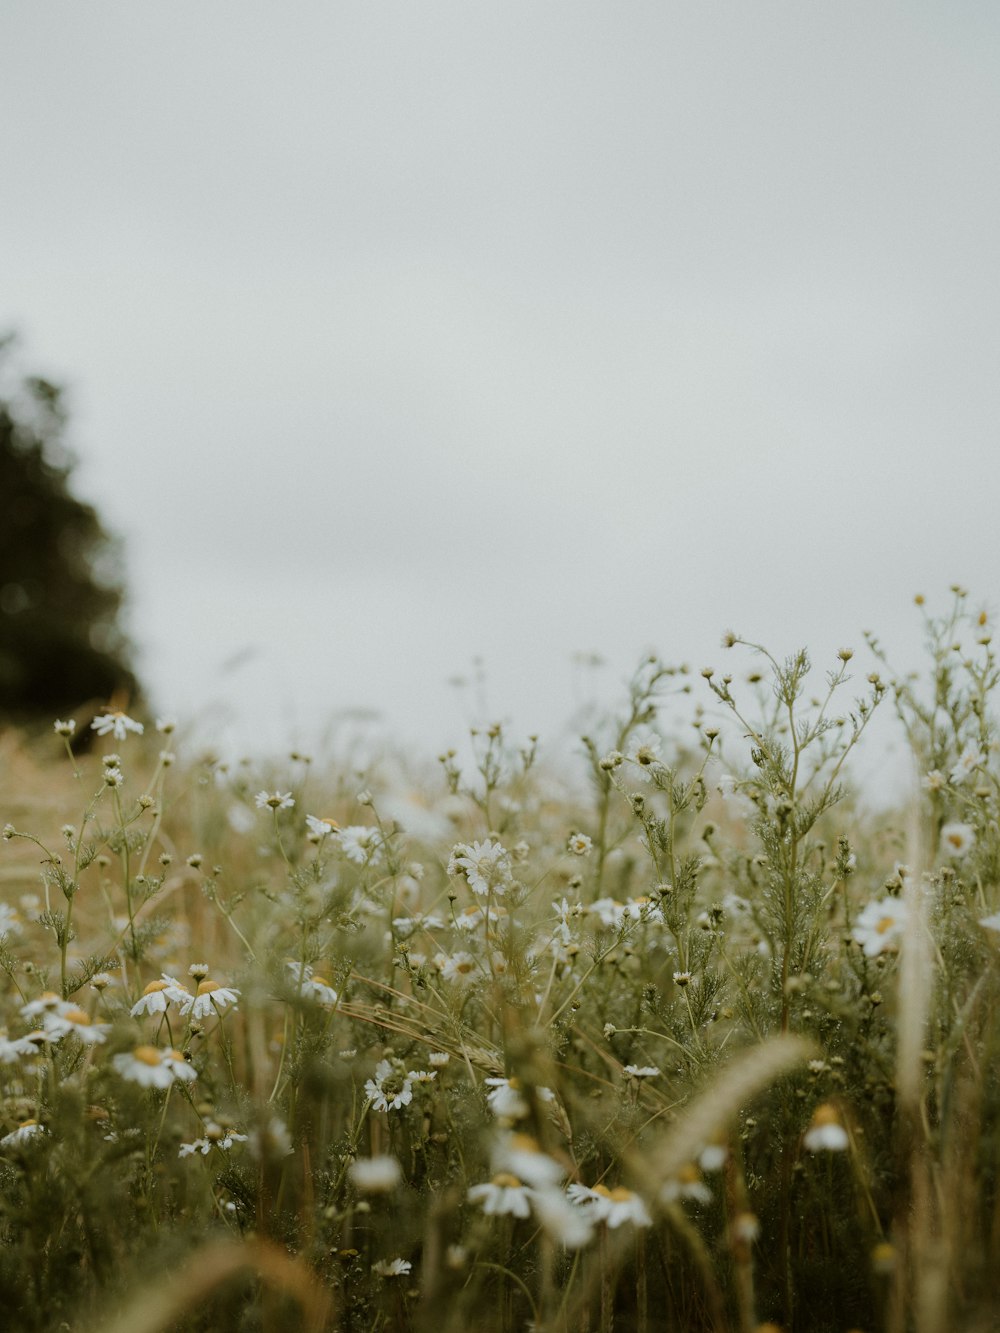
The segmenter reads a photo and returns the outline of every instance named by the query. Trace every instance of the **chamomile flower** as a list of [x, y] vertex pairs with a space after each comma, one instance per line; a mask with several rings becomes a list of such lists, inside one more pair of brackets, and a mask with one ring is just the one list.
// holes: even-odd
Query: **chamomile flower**
[[21, 1007], [20, 1012], [25, 1019], [34, 1019], [42, 1017], [48, 1014], [57, 1014], [66, 1008], [71, 1007], [53, 992], [47, 991], [41, 994], [34, 1000], [28, 1002]]
[[832, 1103], [826, 1102], [817, 1107], [803, 1139], [803, 1145], [809, 1152], [844, 1151], [849, 1147], [849, 1139], [837, 1109]]
[[979, 924], [985, 928], [993, 931], [1000, 932], [1000, 911], [984, 918], [979, 919]]
[[372, 1266], [372, 1271], [383, 1278], [407, 1276], [412, 1270], [412, 1263], [397, 1257], [391, 1260], [378, 1260]]
[[908, 910], [905, 902], [899, 898], [887, 897], [881, 901], [868, 903], [856, 919], [853, 931], [853, 937], [857, 943], [861, 944], [866, 957], [874, 957], [884, 952], [897, 949], [904, 932], [908, 916]]
[[585, 1211], [571, 1203], [560, 1189], [542, 1187], [534, 1191], [531, 1200], [534, 1214], [545, 1231], [557, 1243], [568, 1249], [575, 1250], [583, 1247], [592, 1239], [594, 1228], [594, 1221]]
[[81, 1009], [68, 1005], [59, 1012], [50, 1012], [43, 1015], [42, 1021], [45, 1031], [49, 1034], [51, 1039], [58, 1041], [63, 1037], [72, 1034], [86, 1045], [104, 1043], [112, 1025], [108, 1024], [93, 1023], [89, 1015]]
[[352, 825], [342, 829], [339, 836], [342, 850], [349, 860], [362, 865], [376, 857], [381, 847], [381, 834], [377, 827]]
[[453, 849], [448, 865], [448, 875], [463, 874], [474, 893], [485, 897], [491, 893], [499, 895], [505, 893], [511, 882], [510, 853], [499, 843], [488, 839], [483, 841], [475, 841], [470, 844], [457, 844]]
[[112, 711], [94, 718], [91, 724], [92, 729], [100, 736], [112, 734], [116, 740], [125, 740], [129, 732], [141, 735], [144, 730], [143, 724], [134, 720], [121, 711]]
[[286, 964], [298, 987], [299, 994], [304, 998], [312, 1000], [324, 1006], [334, 1006], [339, 998], [337, 992], [326, 978], [316, 973], [310, 965], [303, 966], [299, 961], [290, 961]]
[[270, 809], [275, 812], [282, 809], [294, 808], [295, 802], [291, 792], [282, 793], [278, 791], [270, 792], [265, 790], [256, 794], [255, 801], [257, 809]]
[[390, 1060], [382, 1060], [377, 1064], [373, 1077], [365, 1082], [365, 1092], [372, 1104], [373, 1109], [380, 1111], [398, 1110], [410, 1103], [413, 1097], [412, 1080], [408, 1074], [400, 1074]]
[[652, 770], [663, 767], [662, 748], [662, 739], [650, 729], [643, 727], [635, 730], [632, 734], [624, 757], [628, 767], [622, 772], [627, 779], [636, 778], [648, 784]]
[[582, 857], [590, 854], [593, 847], [592, 839], [588, 835], [578, 832], [574, 832], [569, 837], [567, 841], [567, 850], [574, 855]]
[[121, 1077], [142, 1087], [163, 1089], [169, 1087], [176, 1081], [192, 1081], [196, 1076], [195, 1070], [176, 1051], [158, 1049], [149, 1045], [139, 1045], [130, 1052], [124, 1052], [113, 1057], [112, 1066]]
[[230, 1005], [237, 1007], [237, 999], [241, 993], [238, 989], [224, 986], [213, 980], [207, 978], [198, 985], [196, 997], [188, 996], [181, 1004], [181, 1013], [199, 1019], [210, 1016], [214, 1012], [219, 1012]]
[[467, 952], [458, 951], [450, 955], [438, 955], [435, 961], [437, 967], [443, 980], [456, 984], [467, 984], [473, 980], [479, 970], [477, 962], [473, 955]]
[[145, 988], [141, 997], [130, 1009], [130, 1016], [137, 1017], [144, 1013], [149, 1014], [165, 1013], [169, 1004], [180, 1007], [182, 1012], [186, 1012], [183, 1007], [185, 1003], [189, 1003], [192, 997], [186, 987], [173, 978], [163, 974], [160, 979], [149, 983]]
[[957, 785], [964, 783], [974, 774], [975, 770], [986, 763], [986, 757], [976, 744], [970, 744], [965, 747], [951, 771], [950, 776], [951, 781]]
[[387, 1155], [380, 1155], [370, 1158], [358, 1158], [348, 1168], [349, 1179], [358, 1191], [364, 1193], [387, 1193], [393, 1191], [401, 1183], [403, 1176], [402, 1168], [397, 1158]]
[[73, 718], [68, 720], [56, 720], [53, 724], [53, 729], [57, 735], [68, 739], [75, 733], [76, 727], [76, 722]]
[[650, 1066], [627, 1065], [623, 1067], [623, 1074], [626, 1078], [638, 1080], [643, 1080], [660, 1076], [661, 1071], [658, 1067]]
[[321, 841], [327, 837], [339, 833], [340, 829], [339, 823], [331, 818], [320, 818], [310, 815], [306, 815], [306, 822], [310, 837], [316, 841]]
[[496, 1116], [512, 1120], [523, 1119], [530, 1115], [530, 1107], [522, 1094], [520, 1081], [516, 1078], [490, 1077], [485, 1079], [485, 1084], [490, 1090], [487, 1094], [487, 1101], [491, 1109]]
[[491, 1216], [511, 1215], [523, 1219], [530, 1217], [532, 1190], [523, 1184], [519, 1178], [508, 1172], [500, 1172], [488, 1182], [473, 1186], [466, 1192], [469, 1202], [480, 1203], [485, 1214]]
[[35, 1119], [27, 1119], [19, 1124], [17, 1128], [0, 1139], [0, 1147], [18, 1147], [30, 1142], [36, 1137], [44, 1133], [46, 1129]]
[[503, 1136], [495, 1143], [490, 1163], [496, 1172], [507, 1172], [532, 1187], [555, 1186], [564, 1179], [566, 1173], [563, 1167], [544, 1152], [533, 1136], [522, 1133], [512, 1133]]
[[215, 1147], [228, 1152], [236, 1142], [249, 1142], [249, 1136], [232, 1130], [224, 1130], [218, 1125], [210, 1121], [206, 1126], [206, 1135], [189, 1143], [182, 1143], [179, 1148], [178, 1157], [183, 1158], [199, 1153], [206, 1155]]
[[25, 1037], [10, 1040], [4, 1030], [0, 1035], [0, 1064], [12, 1064], [24, 1057], [36, 1054], [37, 1048], [35, 1044]]
[[975, 832], [969, 824], [960, 822], [952, 822], [944, 825], [941, 830], [941, 848], [944, 854], [953, 858], [961, 858], [968, 854], [975, 845]]
[[572, 1202], [582, 1209], [593, 1222], [605, 1222], [611, 1230], [629, 1222], [638, 1227], [649, 1227], [653, 1223], [644, 1202], [639, 1195], [623, 1187], [608, 1189], [603, 1183], [591, 1188], [575, 1182], [568, 1187], [567, 1193]]
[[703, 1180], [698, 1166], [693, 1163], [687, 1163], [677, 1170], [675, 1175], [665, 1182], [660, 1192], [660, 1197], [663, 1202], [668, 1203], [686, 1200], [706, 1204], [711, 1201], [711, 1193]]

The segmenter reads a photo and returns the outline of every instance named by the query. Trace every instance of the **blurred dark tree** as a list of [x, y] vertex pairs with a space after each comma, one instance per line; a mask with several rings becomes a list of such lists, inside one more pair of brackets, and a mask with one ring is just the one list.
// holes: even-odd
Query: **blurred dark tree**
[[140, 691], [130, 664], [131, 646], [119, 623], [124, 594], [120, 551], [93, 507], [75, 497], [69, 485], [75, 461], [63, 444], [66, 414], [60, 389], [45, 379], [17, 376], [12, 366], [13, 337], [0, 337], [0, 719], [25, 724], [52, 720], [88, 703], [105, 704], [113, 698], [134, 702]]

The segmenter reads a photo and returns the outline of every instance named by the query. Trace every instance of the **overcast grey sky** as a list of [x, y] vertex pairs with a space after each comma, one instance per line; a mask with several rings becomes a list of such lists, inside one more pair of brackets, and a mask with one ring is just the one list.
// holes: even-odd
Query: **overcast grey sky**
[[998, 599], [999, 215], [1000, 12], [994, 4], [710, 3], [164, 3], [6, 4], [0, 17], [0, 326], [21, 330], [30, 367], [69, 384], [81, 486], [125, 537], [143, 667], [160, 707], [186, 717], [221, 699], [243, 719], [243, 735], [309, 745], [330, 713], [355, 705], [381, 708], [389, 725], [433, 750], [459, 735], [471, 709], [446, 682], [484, 657], [488, 713], [551, 734], [586, 691], [569, 663], [577, 649], [602, 653], [607, 694], [649, 646], [673, 660], [718, 661], [720, 632], [731, 626], [784, 652], [807, 642], [819, 657], [874, 627], [905, 661], [919, 643], [912, 593], [942, 599], [955, 579], [986, 603]]

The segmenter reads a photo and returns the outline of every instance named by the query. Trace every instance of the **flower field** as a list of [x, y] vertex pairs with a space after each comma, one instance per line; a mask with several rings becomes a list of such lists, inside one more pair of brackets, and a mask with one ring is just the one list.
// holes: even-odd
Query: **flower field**
[[[998, 1029], [1000, 922], [1000, 762], [992, 696], [999, 678], [989, 617], [956, 588], [947, 611], [925, 616], [927, 660], [901, 673], [874, 640], [823, 670], [727, 634], [717, 667], [691, 671], [644, 660], [619, 708], [581, 738], [576, 768], [556, 767], [539, 740], [498, 725], [474, 733], [468, 761], [449, 751], [424, 768], [395, 756], [322, 768], [301, 754], [268, 764], [187, 753], [182, 730], [111, 707], [55, 723], [45, 741], [0, 740], [0, 970], [0, 1307], [10, 1331], [479, 1330], [890, 1333], [995, 1329], [1000, 1248]], [[913, 790], [890, 813], [872, 813], [849, 774], [875, 711], [890, 713], [913, 754]], [[665, 698], [691, 704], [680, 736], [662, 726]]]

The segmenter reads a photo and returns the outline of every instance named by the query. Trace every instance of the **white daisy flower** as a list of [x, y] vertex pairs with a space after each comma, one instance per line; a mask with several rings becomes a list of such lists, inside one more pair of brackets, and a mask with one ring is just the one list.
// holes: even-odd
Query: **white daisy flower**
[[176, 1081], [193, 1082], [197, 1076], [196, 1071], [190, 1063], [185, 1060], [181, 1052], [173, 1048], [163, 1048], [159, 1050], [150, 1046], [141, 1046], [113, 1058], [112, 1063], [121, 1076], [142, 1086], [164, 1088]]
[[464, 874], [472, 891], [482, 896], [505, 893], [511, 882], [510, 854], [501, 844], [488, 839], [467, 844], [457, 844], [453, 849], [448, 866], [448, 875]]
[[238, 989], [224, 986], [210, 979], [205, 979], [198, 985], [196, 997], [188, 996], [181, 1004], [181, 1013], [185, 1015], [189, 1014], [195, 1019], [207, 1017], [232, 1005], [234, 1009], [238, 1007], [236, 1002], [241, 993]]
[[455, 919], [455, 926], [463, 931], [475, 932], [488, 920], [490, 927], [507, 926], [509, 923], [509, 914], [505, 908], [498, 904], [490, 904], [487, 911], [487, 903], [476, 903], [464, 909]]
[[428, 1057], [428, 1061], [432, 1066], [440, 1069], [447, 1065], [450, 1060], [450, 1054], [446, 1052], [435, 1051], [430, 1053]]
[[662, 748], [662, 740], [657, 733], [646, 727], [636, 728], [631, 735], [624, 758], [628, 766], [622, 775], [628, 778], [637, 778], [647, 784], [650, 780], [650, 774], [653, 769], [663, 767]]
[[898, 898], [888, 897], [878, 902], [869, 902], [858, 917], [853, 928], [853, 936], [856, 942], [862, 945], [866, 956], [873, 957], [887, 951], [896, 949], [904, 933], [908, 915], [908, 910], [904, 901]]
[[149, 983], [145, 988], [141, 997], [130, 1009], [130, 1015], [136, 1017], [144, 1013], [148, 1014], [165, 1013], [169, 1004], [173, 1004], [183, 1009], [183, 1005], [191, 1000], [190, 992], [179, 982], [163, 973], [160, 979]]
[[520, 1081], [516, 1078], [490, 1077], [485, 1079], [485, 1084], [490, 1090], [487, 1094], [487, 1101], [491, 1109], [496, 1116], [513, 1120], [522, 1119], [530, 1115], [530, 1106], [522, 1095]]
[[532, 1187], [555, 1186], [564, 1179], [566, 1172], [560, 1164], [543, 1152], [537, 1141], [532, 1136], [521, 1133], [512, 1133], [501, 1138], [494, 1146], [491, 1158], [491, 1164], [495, 1172], [507, 1172]]
[[183, 1143], [179, 1145], [178, 1157], [182, 1159], [197, 1153], [207, 1155], [211, 1150], [212, 1145], [207, 1138], [200, 1138], [188, 1143]]
[[309, 832], [315, 840], [320, 841], [328, 836], [339, 833], [340, 829], [339, 823], [331, 818], [320, 818], [310, 815], [306, 815], [306, 822]]
[[378, 1260], [372, 1266], [372, 1271], [381, 1277], [398, 1277], [408, 1275], [412, 1270], [412, 1263], [399, 1258], [389, 1260]]
[[652, 1220], [641, 1197], [623, 1186], [610, 1190], [602, 1184], [590, 1188], [578, 1183], [573, 1183], [568, 1188], [567, 1195], [593, 1222], [605, 1222], [610, 1229], [615, 1229], [627, 1222], [640, 1227], [652, 1226]]
[[338, 994], [326, 977], [314, 973], [312, 966], [307, 965], [303, 968], [302, 964], [296, 961], [289, 961], [286, 965], [291, 972], [298, 986], [302, 997], [313, 1000], [324, 1006], [332, 1006], [337, 1003]]
[[0, 1064], [14, 1064], [23, 1057], [35, 1055], [38, 1049], [34, 1043], [25, 1037], [10, 1040], [4, 1030], [0, 1035]]
[[530, 1204], [533, 1192], [530, 1188], [522, 1184], [519, 1178], [510, 1173], [502, 1172], [492, 1178], [491, 1182], [475, 1185], [468, 1190], [467, 1197], [470, 1202], [482, 1204], [484, 1214], [492, 1216], [510, 1215], [524, 1219], [529, 1217], [531, 1209]]
[[20, 1123], [17, 1128], [0, 1139], [0, 1147], [8, 1147], [21, 1146], [45, 1132], [44, 1128], [36, 1119], [29, 1119]]
[[824, 1103], [815, 1109], [810, 1125], [803, 1138], [803, 1145], [809, 1152], [836, 1151], [845, 1151], [849, 1145], [849, 1139], [836, 1107], [830, 1103]]
[[936, 768], [927, 772], [923, 778], [921, 784], [924, 789], [930, 791], [939, 791], [944, 789], [949, 779]]
[[53, 724], [53, 729], [57, 735], [67, 738], [72, 737], [76, 729], [76, 721], [72, 719], [67, 720], [56, 720]]
[[293, 808], [295, 804], [291, 792], [282, 793], [278, 791], [269, 792], [265, 790], [256, 794], [255, 801], [257, 809], [270, 809], [274, 811]]
[[986, 757], [976, 744], [970, 743], [965, 748], [950, 773], [950, 778], [953, 783], [960, 784], [968, 780], [978, 768], [986, 764]]
[[661, 1071], [658, 1067], [650, 1066], [637, 1066], [632, 1064], [624, 1066], [622, 1073], [625, 1077], [638, 1080], [643, 1080], [660, 1076]]
[[449, 956], [439, 954], [435, 961], [441, 976], [443, 980], [458, 984], [467, 984], [473, 980], [479, 971], [478, 965], [473, 955], [466, 952], [458, 951]]
[[47, 1015], [60, 1013], [64, 1010], [72, 1007], [53, 992], [48, 991], [43, 993], [34, 1000], [23, 1005], [20, 1010], [21, 1015], [26, 1019], [33, 1019]]
[[692, 1162], [681, 1167], [676, 1174], [665, 1182], [660, 1192], [660, 1197], [663, 1202], [669, 1203], [688, 1200], [707, 1205], [711, 1200], [711, 1192], [703, 1181], [698, 1167]]
[[341, 848], [348, 859], [357, 864], [364, 864], [377, 856], [381, 848], [381, 836], [377, 827], [352, 825], [341, 830], [340, 835]]
[[593, 847], [592, 839], [588, 835], [574, 831], [569, 837], [567, 841], [567, 850], [574, 855], [582, 857], [590, 854]]
[[387, 1193], [393, 1191], [401, 1183], [403, 1176], [402, 1168], [397, 1158], [387, 1155], [380, 1155], [370, 1158], [359, 1158], [348, 1167], [348, 1175], [352, 1183], [360, 1193]]
[[586, 1245], [593, 1237], [594, 1221], [584, 1210], [573, 1205], [560, 1189], [543, 1187], [535, 1190], [531, 1201], [535, 1215], [547, 1234], [559, 1244], [568, 1249], [579, 1249]]
[[991, 930], [1000, 932], [1000, 911], [992, 915], [978, 920], [981, 926]]
[[625, 916], [625, 908], [622, 903], [609, 897], [605, 897], [596, 900], [587, 906], [585, 910], [589, 915], [596, 916], [604, 927], [615, 929], [619, 928]]
[[59, 1012], [51, 1012], [44, 1014], [42, 1019], [43, 1027], [52, 1039], [58, 1041], [63, 1037], [72, 1034], [86, 1044], [97, 1044], [106, 1041], [111, 1024], [94, 1024], [89, 1015], [83, 1010], [68, 1005]]
[[224, 1130], [218, 1125], [210, 1121], [206, 1126], [206, 1135], [189, 1143], [180, 1144], [178, 1155], [180, 1159], [199, 1153], [206, 1156], [214, 1146], [228, 1152], [236, 1142], [249, 1142], [249, 1136], [232, 1130]]
[[412, 1081], [408, 1075], [400, 1075], [389, 1060], [382, 1060], [377, 1064], [373, 1078], [366, 1081], [365, 1091], [372, 1104], [373, 1109], [380, 1111], [399, 1110], [413, 1100]]
[[720, 1170], [725, 1166], [729, 1153], [727, 1144], [723, 1141], [713, 1141], [704, 1146], [698, 1156], [698, 1164], [703, 1172], [712, 1173]]
[[975, 846], [975, 832], [969, 824], [960, 822], [952, 822], [944, 825], [941, 830], [941, 847], [944, 854], [953, 858], [962, 858]]
[[123, 711], [112, 711], [94, 718], [90, 726], [101, 736], [112, 734], [116, 740], [124, 740], [129, 732], [142, 735], [144, 730], [143, 725], [127, 716]]

